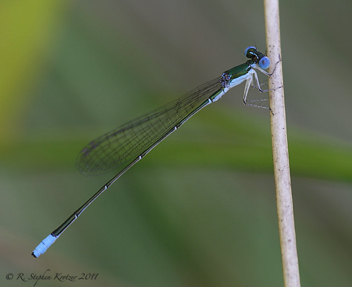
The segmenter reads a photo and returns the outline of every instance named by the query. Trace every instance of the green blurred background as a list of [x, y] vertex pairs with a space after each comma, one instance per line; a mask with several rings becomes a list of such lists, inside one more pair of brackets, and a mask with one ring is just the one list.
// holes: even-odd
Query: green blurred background
[[[33, 249], [77, 208], [113, 176], [113, 172], [102, 176], [84, 177], [75, 168], [75, 156], [91, 140], [127, 121], [171, 101], [199, 85], [220, 75], [224, 71], [245, 61], [243, 50], [252, 44], [265, 51], [265, 37], [262, 1], [248, 0], [227, 1], [111, 0], [91, 1], [38, 0], [16, 1], [2, 0], [0, 4], [0, 145], [1, 230], [0, 259], [2, 286], [34, 286], [35, 280], [24, 282], [17, 277], [20, 272], [25, 280], [32, 274], [41, 275], [47, 270], [52, 279], [38, 282], [38, 286], [283, 286], [273, 175], [269, 115], [268, 111], [242, 106], [243, 85], [236, 87], [219, 101], [200, 112], [121, 178], [76, 221], [44, 255], [35, 260], [30, 254]], [[282, 53], [297, 238], [302, 286], [352, 286], [352, 129], [350, 73], [351, 57], [351, 1], [303, 0], [281, 2]], [[96, 280], [77, 280], [73, 282], [60, 282], [53, 279], [56, 273], [63, 275], [99, 274]], [[13, 280], [5, 280], [8, 273], [14, 273]]]

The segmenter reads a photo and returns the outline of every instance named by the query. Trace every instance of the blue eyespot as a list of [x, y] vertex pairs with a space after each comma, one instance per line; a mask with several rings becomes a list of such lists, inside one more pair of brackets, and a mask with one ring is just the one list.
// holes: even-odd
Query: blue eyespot
[[253, 49], [256, 50], [256, 47], [252, 46], [250, 46], [246, 48], [244, 53], [246, 57], [250, 58], [247, 54], [249, 49]]
[[261, 58], [259, 62], [259, 67], [263, 69], [267, 69], [270, 65], [270, 59], [266, 56], [265, 56]]

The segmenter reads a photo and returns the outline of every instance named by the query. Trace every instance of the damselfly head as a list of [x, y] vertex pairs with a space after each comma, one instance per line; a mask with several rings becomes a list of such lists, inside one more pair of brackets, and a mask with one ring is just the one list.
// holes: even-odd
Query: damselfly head
[[267, 69], [270, 65], [270, 59], [266, 56], [257, 50], [257, 48], [253, 46], [250, 46], [245, 49], [245, 56], [250, 59], [251, 59], [258, 64], [260, 68], [265, 69]]

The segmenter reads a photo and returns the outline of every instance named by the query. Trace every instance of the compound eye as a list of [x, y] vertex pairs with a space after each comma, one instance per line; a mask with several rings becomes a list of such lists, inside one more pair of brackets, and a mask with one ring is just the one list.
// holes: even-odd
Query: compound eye
[[252, 56], [250, 56], [250, 52], [256, 51], [256, 47], [252, 46], [250, 46], [246, 48], [244, 53], [247, 58], [252, 58]]
[[263, 69], [267, 69], [270, 65], [270, 59], [266, 56], [262, 57], [259, 61], [259, 67]]

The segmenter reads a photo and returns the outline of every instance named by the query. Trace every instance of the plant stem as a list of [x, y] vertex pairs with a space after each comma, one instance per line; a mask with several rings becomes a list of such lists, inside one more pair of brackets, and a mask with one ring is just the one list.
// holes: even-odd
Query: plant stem
[[293, 208], [289, 163], [286, 124], [282, 70], [280, 32], [278, 0], [264, 0], [267, 47], [268, 55], [273, 63], [273, 67], [276, 67], [275, 71], [269, 80], [269, 89], [271, 89], [269, 95], [271, 112], [271, 127], [272, 139], [273, 159], [276, 193], [280, 240], [283, 269], [284, 287], [300, 287], [300, 280], [294, 223]]

